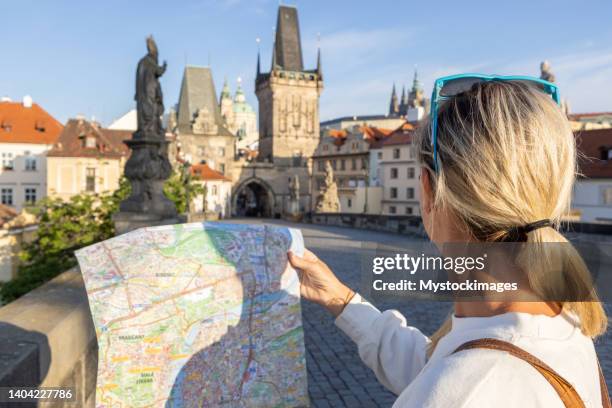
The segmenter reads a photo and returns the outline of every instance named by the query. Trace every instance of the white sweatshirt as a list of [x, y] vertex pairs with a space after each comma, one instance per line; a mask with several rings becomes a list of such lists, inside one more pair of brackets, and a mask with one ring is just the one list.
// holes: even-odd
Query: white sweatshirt
[[438, 344], [431, 358], [427, 361], [426, 352], [430, 340], [416, 328], [407, 326], [405, 318], [397, 311], [381, 312], [357, 294], [336, 319], [336, 325], [357, 344], [360, 357], [375, 373], [380, 382], [399, 397], [393, 407], [439, 408], [444, 407], [462, 408], [467, 407], [528, 408], [532, 407], [563, 408], [563, 404], [551, 385], [528, 363], [503, 351], [479, 349], [463, 351], [450, 355], [456, 348], [468, 341], [481, 338], [495, 338], [512, 343], [542, 360], [573, 385], [587, 407], [602, 408], [596, 354], [592, 340], [581, 333], [576, 321], [565, 314], [552, 317], [522, 313], [508, 313], [491, 317], [457, 318], [453, 316], [452, 329]]

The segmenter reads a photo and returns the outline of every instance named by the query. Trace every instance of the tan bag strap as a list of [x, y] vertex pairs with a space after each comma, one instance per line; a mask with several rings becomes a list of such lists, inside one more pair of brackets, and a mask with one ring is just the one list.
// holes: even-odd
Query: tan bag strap
[[[556, 391], [566, 408], [585, 408], [584, 403], [572, 385], [544, 362], [522, 349], [510, 343], [501, 340], [490, 338], [484, 338], [467, 342], [458, 347], [453, 354], [463, 350], [478, 348], [482, 348], [505, 351], [514, 356], [525, 361], [535, 368], [551, 385]], [[602, 406], [605, 408], [612, 408], [605, 380], [600, 366], [599, 365], [600, 386], [601, 390]]]

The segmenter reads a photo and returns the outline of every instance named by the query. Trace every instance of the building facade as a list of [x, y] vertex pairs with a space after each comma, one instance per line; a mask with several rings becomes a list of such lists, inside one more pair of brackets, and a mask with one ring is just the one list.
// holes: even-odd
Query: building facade
[[205, 193], [196, 196], [191, 199], [191, 212], [209, 214], [213, 214], [215, 218], [224, 218], [230, 215], [231, 195], [231, 180], [219, 172], [211, 168], [205, 163], [190, 166], [190, 172], [194, 181], [205, 188]]
[[612, 129], [602, 129], [579, 131], [576, 136], [576, 145], [582, 156], [579, 162], [579, 170], [580, 176], [577, 180], [574, 187], [572, 205], [573, 213], [580, 221], [589, 222], [601, 222], [612, 223]]
[[406, 124], [386, 138], [380, 143], [380, 147], [376, 152], [378, 156], [379, 176], [382, 181], [383, 190], [382, 209], [382, 215], [420, 215], [420, 189], [419, 182], [420, 168], [415, 156], [415, 149], [412, 144], [414, 128], [411, 124]]
[[312, 178], [313, 194], [318, 195], [324, 186], [326, 162], [330, 163], [333, 170], [335, 179], [338, 189], [338, 196], [340, 203], [340, 212], [347, 213], [358, 213], [381, 214], [382, 186], [371, 184], [370, 148], [384, 139], [390, 134], [391, 130], [360, 126], [356, 126], [350, 130], [333, 130], [325, 132], [313, 156], [313, 165]]
[[235, 136], [228, 130], [222, 117], [217, 98], [212, 73], [209, 67], [186, 66], [184, 73], [180, 93], [176, 118], [169, 118], [168, 123], [169, 130], [176, 135], [175, 142], [178, 145], [185, 161], [192, 164], [207, 163], [211, 168], [224, 174], [229, 174], [235, 157]]
[[47, 153], [62, 132], [63, 126], [54, 118], [26, 95], [22, 102], [14, 102], [7, 100], [0, 101], [0, 203], [19, 211], [25, 206], [29, 205], [46, 196], [47, 190]]
[[124, 166], [129, 154], [129, 150], [123, 141], [131, 138], [132, 132], [123, 130], [114, 130], [103, 128], [98, 123], [88, 121], [83, 118], [76, 118], [68, 121], [57, 141], [47, 155], [47, 195], [66, 200], [75, 195], [83, 193], [95, 194], [115, 191], [119, 186], [119, 182], [124, 170]]

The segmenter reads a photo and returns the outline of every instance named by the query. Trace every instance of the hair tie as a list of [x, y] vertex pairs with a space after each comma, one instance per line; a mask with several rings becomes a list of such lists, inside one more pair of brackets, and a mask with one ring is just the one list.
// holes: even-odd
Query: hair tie
[[541, 228], [550, 227], [553, 225], [550, 219], [544, 219], [535, 222], [529, 223], [520, 228], [524, 233], [528, 233]]
[[541, 228], [552, 227], [553, 225], [550, 219], [541, 220], [526, 224], [522, 226], [514, 227], [508, 230], [505, 239], [502, 241], [509, 242], [523, 242], [527, 241], [527, 234], [533, 231]]

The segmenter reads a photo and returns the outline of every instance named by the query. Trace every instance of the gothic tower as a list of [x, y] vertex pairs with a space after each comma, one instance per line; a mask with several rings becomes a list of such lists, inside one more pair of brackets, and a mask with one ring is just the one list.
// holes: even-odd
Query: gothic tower
[[323, 87], [323, 82], [320, 58], [320, 53], [317, 60], [317, 68], [313, 70], [304, 69], [297, 10], [295, 7], [282, 5], [278, 10], [276, 33], [270, 72], [266, 73], [260, 72], [260, 62], [258, 54], [257, 71], [255, 87], [259, 105], [259, 151], [258, 160], [274, 163], [274, 167], [305, 167], [307, 158], [312, 156], [319, 140], [319, 97]]
[[389, 108], [389, 112], [388, 115], [391, 116], [398, 116], [399, 114], [399, 107], [397, 95], [396, 91], [395, 82], [393, 85], [392, 91]]

